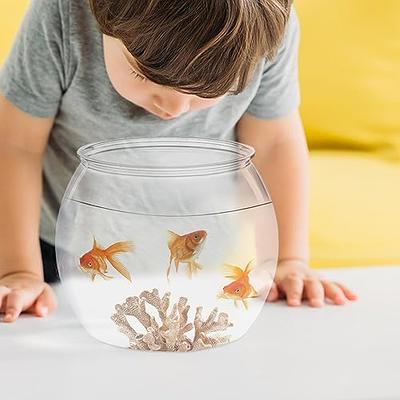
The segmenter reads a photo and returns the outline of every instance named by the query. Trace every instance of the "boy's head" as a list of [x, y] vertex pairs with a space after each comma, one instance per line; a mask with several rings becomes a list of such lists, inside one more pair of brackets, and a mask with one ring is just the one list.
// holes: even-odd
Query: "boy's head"
[[93, 12], [104, 35], [104, 56], [109, 77], [116, 90], [125, 98], [164, 119], [174, 118], [185, 112], [197, 110], [210, 106], [229, 93], [237, 94], [243, 91], [252, 76], [257, 63], [263, 56], [271, 60], [282, 42], [292, 0], [89, 0]]

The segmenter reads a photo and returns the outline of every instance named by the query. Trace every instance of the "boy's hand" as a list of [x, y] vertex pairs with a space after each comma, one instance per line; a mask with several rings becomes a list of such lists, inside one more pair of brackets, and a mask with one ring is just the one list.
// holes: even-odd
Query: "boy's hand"
[[318, 273], [302, 261], [298, 260], [289, 260], [278, 263], [273, 285], [268, 296], [266, 301], [273, 302], [281, 298], [286, 298], [287, 304], [291, 306], [300, 306], [302, 299], [308, 299], [310, 306], [319, 307], [324, 304], [324, 297], [330, 300], [337, 305], [341, 305], [346, 303], [346, 299], [351, 300], [357, 300], [357, 295], [340, 283], [327, 280], [320, 277]]
[[0, 278], [0, 312], [5, 314], [3, 322], [14, 322], [23, 311], [33, 314], [39, 317], [43, 317], [56, 308], [56, 300], [55, 295], [51, 287], [35, 274], [27, 272], [12, 273]]

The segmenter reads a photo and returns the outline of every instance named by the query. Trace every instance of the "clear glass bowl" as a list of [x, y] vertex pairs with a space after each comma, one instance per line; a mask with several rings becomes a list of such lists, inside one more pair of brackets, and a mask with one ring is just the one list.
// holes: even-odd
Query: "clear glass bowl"
[[138, 138], [107, 141], [82, 146], [77, 152], [81, 161], [67, 188], [60, 209], [56, 229], [56, 255], [60, 278], [72, 305], [81, 323], [92, 336], [105, 343], [133, 349], [167, 351], [191, 351], [229, 343], [244, 336], [261, 311], [275, 275], [278, 247], [277, 225], [271, 199], [251, 160], [254, 148], [232, 141], [195, 138]]

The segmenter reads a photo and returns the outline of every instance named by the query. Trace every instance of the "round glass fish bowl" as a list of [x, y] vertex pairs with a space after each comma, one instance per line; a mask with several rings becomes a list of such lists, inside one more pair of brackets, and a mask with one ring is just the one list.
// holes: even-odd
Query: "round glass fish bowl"
[[84, 328], [94, 337], [105, 343], [138, 350], [167, 351], [195, 351], [229, 343], [245, 335], [263, 308], [275, 274], [278, 250], [277, 224], [271, 199], [252, 161], [254, 151], [252, 147], [232, 141], [197, 138], [134, 138], [99, 142], [81, 147], [78, 152], [81, 161], [67, 188], [60, 208], [56, 229], [56, 254], [60, 279], [71, 304]]

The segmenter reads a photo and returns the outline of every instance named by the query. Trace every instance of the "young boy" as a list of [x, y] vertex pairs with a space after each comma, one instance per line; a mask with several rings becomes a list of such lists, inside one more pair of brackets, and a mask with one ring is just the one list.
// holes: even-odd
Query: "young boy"
[[42, 317], [55, 308], [55, 297], [48, 283], [55, 280], [54, 229], [61, 198], [68, 182], [79, 162], [75, 151], [83, 144], [117, 137], [152, 136], [184, 136], [194, 132], [202, 136], [235, 140], [252, 145], [256, 150], [254, 161], [273, 199], [278, 221], [280, 246], [277, 273], [268, 301], [284, 298], [290, 306], [300, 305], [302, 299], [308, 299], [311, 306], [322, 306], [325, 297], [338, 305], [356, 298], [355, 294], [341, 284], [321, 279], [308, 265], [308, 201], [307, 146], [298, 112], [299, 94], [297, 75], [298, 22], [289, 0], [169, 0], [33, 0], [9, 56], [0, 73], [0, 210], [0, 303], [5, 322], [14, 322], [23, 311]]

